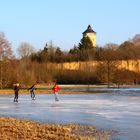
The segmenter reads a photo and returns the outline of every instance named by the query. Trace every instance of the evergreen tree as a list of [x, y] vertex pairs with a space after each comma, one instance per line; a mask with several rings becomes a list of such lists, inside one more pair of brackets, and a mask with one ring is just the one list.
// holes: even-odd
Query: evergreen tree
[[71, 50], [70, 48], [69, 54], [78, 54], [79, 53], [79, 49], [75, 44], [74, 46]]
[[93, 45], [92, 42], [89, 37], [83, 37], [80, 42], [78, 47], [80, 50], [87, 49], [85, 50], [89, 49], [93, 49]]
[[63, 53], [59, 47], [57, 47], [55, 53], [55, 55], [60, 56], [64, 55], [63, 54]]

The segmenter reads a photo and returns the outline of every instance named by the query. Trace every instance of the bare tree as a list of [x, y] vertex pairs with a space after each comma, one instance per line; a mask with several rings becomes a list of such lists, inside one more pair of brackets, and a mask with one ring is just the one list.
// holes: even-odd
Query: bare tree
[[128, 59], [133, 59], [135, 56], [134, 45], [135, 44], [129, 41], [125, 41], [125, 42], [121, 44], [118, 50], [119, 55], [120, 53], [121, 59], [130, 60]]
[[20, 58], [25, 58], [30, 56], [35, 50], [32, 45], [28, 44], [30, 43], [22, 42], [18, 48], [17, 51]]
[[116, 66], [118, 62], [115, 60], [117, 59], [116, 52], [116, 46], [113, 45], [115, 44], [107, 44], [104, 49], [102, 49], [100, 56], [102, 61], [103, 62], [98, 64], [103, 65], [104, 65], [104, 71], [106, 71], [107, 77], [108, 89], [110, 86], [110, 82], [112, 81], [113, 77], [112, 78], [113, 73], [116, 68]]
[[0, 59], [3, 60], [5, 58], [10, 58], [8, 59], [13, 58], [13, 53], [11, 47], [11, 45], [5, 37], [4, 33], [0, 32]]
[[13, 58], [13, 53], [11, 47], [11, 45], [5, 37], [4, 33], [0, 32], [0, 84], [1, 90], [3, 88], [3, 84], [4, 78], [5, 77], [4, 74], [3, 68], [6, 66], [4, 62], [4, 61], [8, 59]]
[[133, 38], [132, 41], [136, 46], [140, 46], [140, 34], [136, 34]]

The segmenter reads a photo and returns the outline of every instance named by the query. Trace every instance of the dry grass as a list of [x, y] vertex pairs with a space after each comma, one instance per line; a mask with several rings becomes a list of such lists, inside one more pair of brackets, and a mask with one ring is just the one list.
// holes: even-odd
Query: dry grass
[[0, 140], [108, 140], [108, 135], [112, 132], [108, 131], [100, 131], [95, 128], [96, 127], [90, 126], [84, 126], [72, 124], [68, 125], [62, 125], [46, 124], [42, 124], [35, 122], [31, 121], [23, 120], [12, 118], [8, 118], [0, 117]]

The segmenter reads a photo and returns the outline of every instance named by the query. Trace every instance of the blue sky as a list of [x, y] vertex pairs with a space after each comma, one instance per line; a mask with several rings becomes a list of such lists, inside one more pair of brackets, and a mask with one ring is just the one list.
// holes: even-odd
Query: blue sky
[[13, 50], [15, 51], [21, 42], [28, 42], [38, 50], [43, 48], [46, 42], [52, 40], [54, 45], [59, 46], [63, 51], [71, 49], [75, 44], [77, 45], [82, 37], [82, 33], [87, 27], [89, 23], [92, 26], [93, 30], [97, 32], [97, 45], [103, 46], [107, 43], [114, 43], [121, 44], [122, 42], [131, 38], [135, 35], [140, 33], [140, 0], [0, 0], [0, 32], [4, 32], [7, 39], [12, 45]]

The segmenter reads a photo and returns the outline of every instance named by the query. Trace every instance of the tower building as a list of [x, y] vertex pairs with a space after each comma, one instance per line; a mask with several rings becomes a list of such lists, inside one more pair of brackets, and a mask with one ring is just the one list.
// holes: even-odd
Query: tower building
[[89, 37], [93, 45], [93, 47], [96, 47], [96, 33], [89, 24], [87, 28], [83, 33], [83, 37]]

